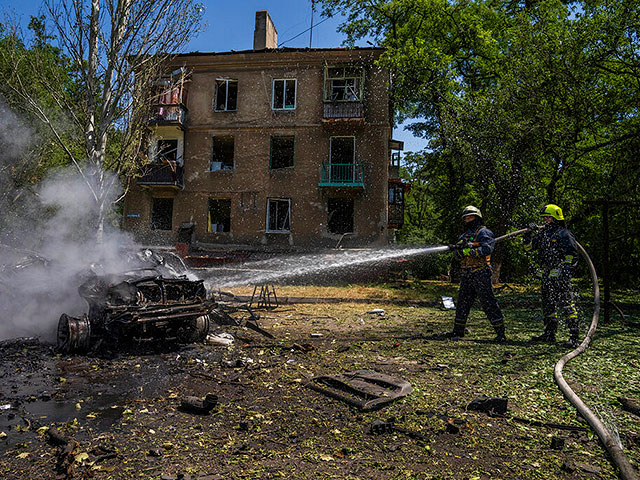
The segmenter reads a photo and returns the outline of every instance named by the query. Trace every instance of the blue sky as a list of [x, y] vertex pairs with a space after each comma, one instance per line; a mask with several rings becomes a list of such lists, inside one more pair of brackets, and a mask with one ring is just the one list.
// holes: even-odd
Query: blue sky
[[[278, 32], [278, 41], [288, 47], [309, 47], [309, 32], [302, 33], [310, 27], [312, 14], [311, 9], [311, 0], [239, 0], [233, 1], [211, 0], [205, 1], [204, 30], [198, 37], [192, 39], [184, 51], [198, 51], [202, 52], [215, 51], [243, 50], [252, 48], [255, 17], [255, 12], [259, 10], [268, 10]], [[345, 35], [336, 32], [341, 19], [335, 18], [324, 20], [316, 10], [313, 20], [315, 24], [321, 23], [313, 28], [312, 47], [321, 48], [340, 47]], [[25, 29], [31, 15], [37, 15], [43, 2], [34, 0], [0, 0], [0, 6], [3, 16], [7, 14], [19, 21]], [[423, 139], [415, 138], [408, 132], [399, 127], [394, 130], [394, 138], [405, 142], [405, 151], [422, 150], [426, 143]], [[301, 33], [299, 37], [286, 42]]]

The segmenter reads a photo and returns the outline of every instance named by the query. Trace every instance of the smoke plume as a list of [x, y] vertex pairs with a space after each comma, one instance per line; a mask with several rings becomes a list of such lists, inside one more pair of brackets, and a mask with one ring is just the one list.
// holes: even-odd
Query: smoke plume
[[[46, 341], [54, 340], [58, 318], [63, 313], [78, 315], [87, 311], [87, 305], [77, 292], [78, 287], [91, 271], [98, 273], [112, 273], [131, 268], [122, 252], [126, 249], [132, 250], [136, 247], [129, 237], [115, 228], [107, 229], [102, 243], [96, 244], [94, 227], [97, 216], [97, 205], [91, 192], [93, 175], [81, 176], [72, 169], [59, 170], [36, 186], [15, 186], [16, 171], [29, 159], [29, 149], [34, 143], [31, 132], [21, 119], [0, 101], [0, 186], [2, 190], [0, 205], [3, 213], [0, 226], [0, 339], [24, 336], [36, 336]], [[114, 200], [121, 192], [114, 189], [110, 192]]]

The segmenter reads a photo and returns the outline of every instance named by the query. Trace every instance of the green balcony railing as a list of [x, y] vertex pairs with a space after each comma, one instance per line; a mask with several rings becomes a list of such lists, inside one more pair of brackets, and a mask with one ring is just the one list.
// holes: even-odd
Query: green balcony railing
[[343, 164], [329, 163], [324, 163], [322, 166], [322, 175], [318, 186], [325, 187], [355, 187], [364, 188], [363, 175], [363, 167], [356, 163]]

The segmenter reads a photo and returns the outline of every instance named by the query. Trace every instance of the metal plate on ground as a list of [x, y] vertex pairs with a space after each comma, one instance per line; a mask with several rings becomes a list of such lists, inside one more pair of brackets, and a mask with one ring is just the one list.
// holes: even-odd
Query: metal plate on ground
[[342, 374], [315, 377], [306, 385], [310, 388], [324, 394], [366, 411], [380, 408], [411, 393], [413, 389], [409, 383], [404, 380], [380, 373], [368, 370], [359, 370]]

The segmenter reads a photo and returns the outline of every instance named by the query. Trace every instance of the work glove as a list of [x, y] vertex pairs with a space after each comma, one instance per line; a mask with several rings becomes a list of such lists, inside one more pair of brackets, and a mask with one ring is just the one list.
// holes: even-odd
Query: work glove
[[550, 270], [549, 273], [548, 277], [551, 278], [558, 278], [560, 274], [560, 269], [558, 268], [554, 268]]
[[470, 256], [471, 254], [471, 248], [466, 247], [468, 248], [462, 248], [462, 256]]

